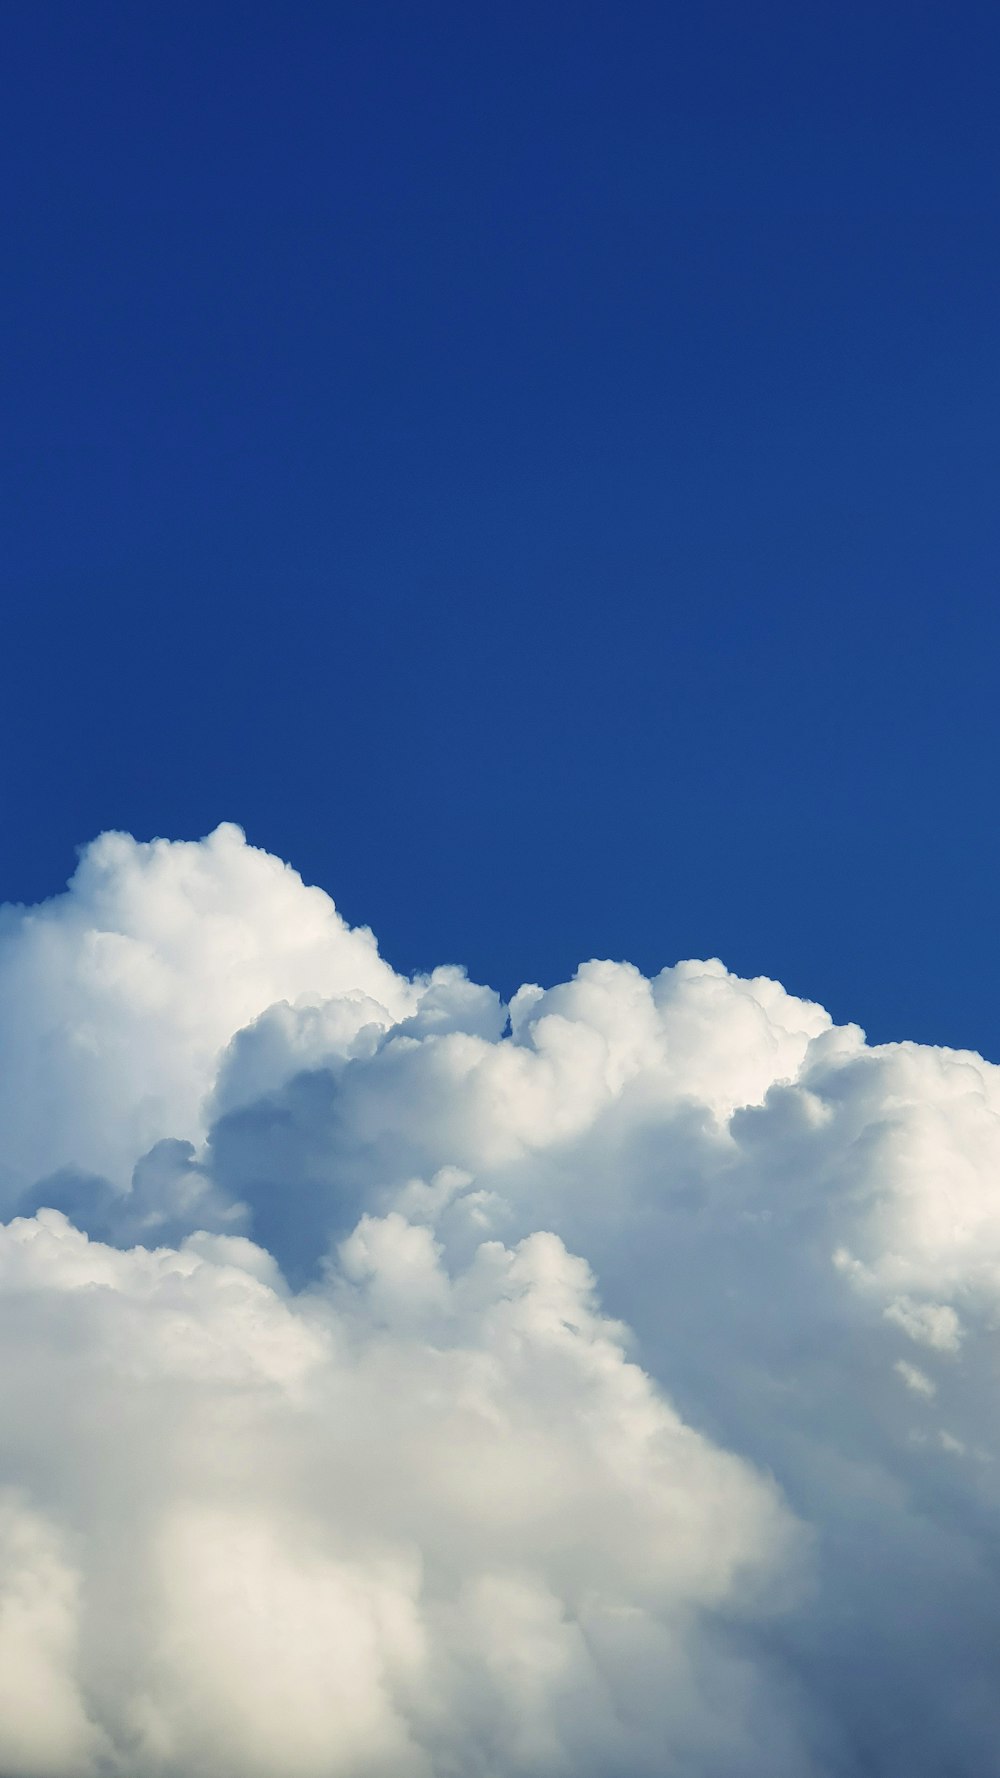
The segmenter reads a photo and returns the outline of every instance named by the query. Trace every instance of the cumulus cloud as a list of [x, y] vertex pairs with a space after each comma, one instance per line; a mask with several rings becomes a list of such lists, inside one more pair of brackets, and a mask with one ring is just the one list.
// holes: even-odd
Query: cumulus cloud
[[246, 844], [239, 828], [225, 824], [202, 843], [138, 843], [125, 834], [108, 833], [86, 848], [67, 892], [35, 908], [5, 907], [0, 916], [0, 1119], [7, 1190], [68, 1167], [127, 1185], [134, 1159], [159, 1138], [197, 1139], [203, 1134], [202, 1105], [220, 1051], [238, 1030], [277, 1002], [344, 997], [343, 1029], [356, 1005], [358, 1022], [391, 1024], [414, 1004], [413, 989], [385, 964], [369, 931], [348, 928], [322, 890], [307, 887], [286, 864]]
[[508, 1008], [450, 964], [414, 981], [398, 976], [324, 894], [226, 827], [196, 845], [105, 836], [86, 851], [65, 895], [0, 915], [0, 1167], [6, 1218], [0, 1242], [0, 1772], [52, 1776], [522, 1778], [858, 1778], [876, 1772], [981, 1774], [995, 1763], [1000, 1606], [994, 1573], [1000, 1487], [993, 1408], [1000, 1292], [1000, 1072], [975, 1055], [908, 1044], [876, 1047], [770, 980], [740, 981], [716, 961], [679, 963], [649, 980], [625, 963], [585, 962], [569, 984], [522, 987]]

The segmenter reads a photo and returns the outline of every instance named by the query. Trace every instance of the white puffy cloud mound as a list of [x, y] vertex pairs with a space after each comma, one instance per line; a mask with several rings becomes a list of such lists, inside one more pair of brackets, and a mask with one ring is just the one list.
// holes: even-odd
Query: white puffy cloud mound
[[[0, 1727], [3, 1768], [58, 1772], [110, 1769], [231, 1774], [476, 1771], [659, 1770], [665, 1744], [731, 1740], [746, 1711], [738, 1665], [712, 1646], [700, 1618], [717, 1606], [748, 1600], [794, 1551], [796, 1529], [773, 1484], [684, 1424], [622, 1350], [621, 1329], [595, 1311], [587, 1267], [550, 1234], [535, 1234], [511, 1249], [485, 1241], [468, 1268], [449, 1277], [429, 1230], [398, 1215], [362, 1218], [323, 1289], [290, 1299], [267, 1255], [239, 1238], [192, 1236], [180, 1249], [119, 1251], [91, 1242], [55, 1211], [10, 1223], [0, 1248], [8, 1363], [0, 1386], [12, 1545], [0, 1582], [0, 1630], [17, 1642], [16, 1687]], [[656, 1668], [656, 1689], [620, 1721], [637, 1648]], [[721, 1736], [685, 1699], [691, 1666], [730, 1724]]]
[[8, 1181], [31, 1181], [69, 1165], [103, 1175], [127, 1186], [134, 1159], [160, 1137], [199, 1138], [202, 1104], [220, 1052], [235, 1032], [277, 1001], [345, 996], [385, 1026], [405, 1015], [414, 993], [381, 959], [370, 931], [348, 928], [323, 890], [308, 888], [287, 865], [246, 843], [240, 829], [227, 823], [201, 843], [139, 843], [123, 833], [107, 833], [86, 848], [67, 892], [36, 908], [5, 907], [0, 914], [0, 1124], [4, 1131], [2, 1164]]
[[975, 1055], [904, 1044], [877, 1048], [771, 981], [735, 979], [717, 962], [679, 964], [649, 981], [628, 964], [586, 963], [567, 985], [522, 988], [508, 1008], [451, 966], [414, 981], [397, 976], [324, 895], [227, 826], [197, 845], [105, 836], [88, 849], [65, 896], [0, 913], [0, 1172], [7, 1220], [0, 1228], [0, 1770], [4, 1778], [477, 1778], [933, 1778], [998, 1770], [1000, 1448], [995, 1423], [1000, 1295], [1000, 1072]]

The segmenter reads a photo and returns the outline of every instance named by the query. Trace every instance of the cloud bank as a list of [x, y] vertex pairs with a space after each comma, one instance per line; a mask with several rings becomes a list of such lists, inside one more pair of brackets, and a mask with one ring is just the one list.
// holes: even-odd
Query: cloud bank
[[320, 892], [227, 825], [196, 845], [105, 835], [88, 848], [65, 895], [0, 914], [0, 1773], [22, 1778], [854, 1778], [997, 1771], [1000, 1507], [996, 1402], [1000, 1303], [1000, 1071], [973, 1054], [906, 1044], [876, 1047], [770, 980], [740, 981], [716, 961], [681, 963], [648, 980], [626, 963], [590, 962], [557, 988], [522, 987], [508, 1007], [453, 966], [403, 979]]

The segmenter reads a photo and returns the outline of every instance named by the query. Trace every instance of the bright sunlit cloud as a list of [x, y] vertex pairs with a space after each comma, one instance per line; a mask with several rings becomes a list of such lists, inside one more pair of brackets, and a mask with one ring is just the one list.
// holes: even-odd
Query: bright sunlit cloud
[[716, 961], [679, 963], [650, 980], [626, 963], [586, 962], [568, 984], [521, 988], [508, 1007], [450, 963], [415, 981], [400, 977], [321, 892], [227, 825], [196, 845], [105, 835], [87, 850], [65, 895], [0, 914], [0, 1426], [0, 1771], [51, 1778], [333, 1778], [732, 1778], [845, 1778], [860, 1773], [989, 1770], [1000, 1609], [994, 1571], [1000, 1489], [994, 1403], [1000, 1286], [1000, 1071], [973, 1054], [906, 1044], [878, 1047], [769, 980], [740, 981]]

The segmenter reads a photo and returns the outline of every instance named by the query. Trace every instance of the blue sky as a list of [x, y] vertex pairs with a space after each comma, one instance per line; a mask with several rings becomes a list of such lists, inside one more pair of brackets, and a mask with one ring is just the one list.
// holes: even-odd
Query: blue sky
[[585, 955], [630, 956], [647, 970], [685, 956], [720, 954], [733, 970], [768, 973], [881, 1038], [907, 1036], [1000, 1052], [996, 952], [998, 277], [998, 12], [988, 5], [666, 5], [64, 6], [39, 3], [7, 10], [3, 52], [4, 623], [0, 686], [2, 896], [39, 898], [65, 881], [76, 845], [104, 827], [195, 837], [227, 818], [327, 888], [405, 970], [453, 957], [500, 988], [561, 978]]

